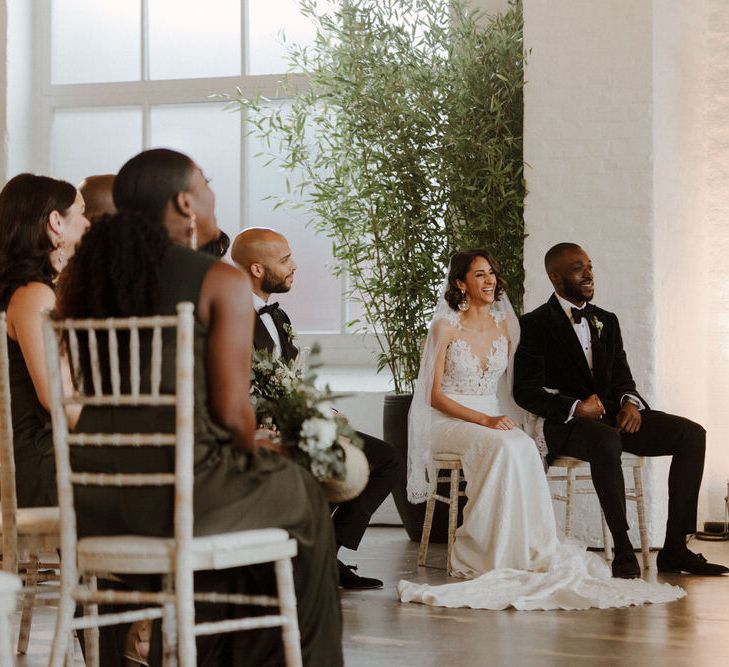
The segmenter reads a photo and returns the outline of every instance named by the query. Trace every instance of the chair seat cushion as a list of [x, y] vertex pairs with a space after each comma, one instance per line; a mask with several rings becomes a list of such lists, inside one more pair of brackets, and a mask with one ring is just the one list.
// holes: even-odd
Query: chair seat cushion
[[[17, 531], [19, 536], [34, 535], [58, 535], [60, 531], [60, 513], [58, 507], [31, 507], [27, 508], [18, 508], [16, 518]], [[0, 518], [0, 535], [2, 532], [2, 521]]]
[[[174, 571], [174, 539], [133, 535], [85, 537], [78, 542], [78, 564], [81, 572], [93, 573], [146, 574], [170, 572]], [[194, 538], [192, 548], [192, 566], [194, 570], [212, 570], [236, 567], [293, 557], [296, 553], [296, 543], [285, 530], [277, 528], [224, 533]]]

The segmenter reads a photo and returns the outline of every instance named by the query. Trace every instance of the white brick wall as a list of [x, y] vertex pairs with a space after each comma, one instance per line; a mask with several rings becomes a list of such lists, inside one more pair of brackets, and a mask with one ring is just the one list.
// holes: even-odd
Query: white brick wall
[[[592, 257], [596, 275], [596, 303], [619, 315], [631, 367], [639, 387], [650, 402], [654, 396], [655, 306], [652, 291], [654, 272], [651, 139], [651, 3], [614, 0], [599, 3], [568, 0], [525, 0], [525, 47], [527, 51], [525, 102], [525, 155], [528, 190], [525, 217], [528, 236], [525, 248], [526, 287], [525, 308], [531, 309], [544, 302], [552, 290], [543, 268], [543, 255], [548, 248], [561, 240], [580, 243]], [[575, 526], [579, 536], [595, 544], [601, 539], [596, 498], [582, 496]]]
[[709, 239], [708, 250], [697, 267], [705, 276], [701, 291], [703, 309], [696, 319], [706, 321], [707, 336], [705, 345], [699, 346], [706, 356], [704, 361], [708, 370], [708, 452], [704, 479], [705, 509], [709, 518], [720, 519], [729, 476], [729, 7], [726, 0], [705, 0], [708, 14], [706, 21], [707, 83], [703, 106], [706, 129], [706, 201], [705, 236]]
[[[528, 237], [525, 251], [527, 308], [536, 307], [550, 292], [541, 264], [543, 252], [556, 241], [571, 240], [582, 244], [594, 258], [598, 282], [596, 302], [620, 315], [629, 359], [639, 386], [653, 406], [693, 418], [708, 427], [708, 449], [699, 518], [720, 518], [729, 470], [729, 223], [729, 4], [724, 0], [687, 0], [578, 2], [574, 0], [525, 0], [525, 45], [529, 52], [525, 98], [525, 155], [529, 192], [525, 213]], [[667, 460], [653, 462], [650, 472], [652, 543], [659, 546], [665, 525]], [[599, 532], [596, 514], [583, 506], [580, 522], [584, 535], [597, 539]]]
[[[703, 2], [669, 0], [656, 9], [653, 19], [653, 182], [655, 261], [654, 289], [656, 317], [655, 335], [656, 365], [655, 371], [656, 407], [691, 418], [707, 426], [707, 358], [699, 352], [707, 339], [707, 303], [705, 290], [707, 231], [704, 223], [706, 203], [705, 114], [704, 104], [706, 19]], [[666, 514], [665, 496], [661, 493], [653, 493], [651, 508], [657, 535], [661, 536]], [[656, 489], [666, 488], [669, 461], [665, 459], [654, 466]]]

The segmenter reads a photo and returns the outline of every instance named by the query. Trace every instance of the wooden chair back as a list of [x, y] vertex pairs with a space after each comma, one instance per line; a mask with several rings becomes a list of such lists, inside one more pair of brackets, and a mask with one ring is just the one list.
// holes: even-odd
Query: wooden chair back
[[0, 502], [2, 521], [2, 567], [5, 572], [17, 573], [18, 566], [16, 513], [17, 505], [11, 402], [7, 332], [7, 319], [6, 314], [3, 310], [0, 314]]
[[[77, 580], [76, 560], [77, 528], [73, 489], [75, 485], [130, 487], [173, 485], [175, 490], [174, 529], [176, 556], [176, 586], [192, 589], [193, 578], [190, 564], [193, 533], [192, 497], [193, 493], [193, 419], [194, 403], [193, 304], [179, 303], [176, 315], [122, 318], [53, 320], [47, 313], [43, 321], [45, 347], [50, 380], [50, 396], [61, 521], [61, 552], [64, 569], [74, 567], [68, 573], [68, 580]], [[175, 407], [175, 431], [167, 433], [69, 433], [64, 407], [72, 403], [83, 407], [100, 406]], [[170, 472], [103, 473], [72, 470], [71, 447], [130, 447], [174, 447], [175, 471]], [[172, 330], [176, 341], [174, 387], [161, 391], [163, 372], [163, 330]], [[61, 340], [65, 346], [74, 379], [74, 391], [66, 395], [61, 378]], [[142, 368], [142, 359], [148, 360], [149, 368]], [[122, 359], [128, 363], [128, 368], [121, 368]]]

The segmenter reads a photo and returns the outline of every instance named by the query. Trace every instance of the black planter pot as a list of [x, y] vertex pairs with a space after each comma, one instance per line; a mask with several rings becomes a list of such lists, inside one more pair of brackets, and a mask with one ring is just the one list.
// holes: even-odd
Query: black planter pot
[[[384, 399], [383, 420], [383, 439], [396, 448], [403, 455], [403, 461], [407, 461], [408, 437], [408, 413], [413, 395], [403, 395], [387, 394]], [[397, 509], [407, 533], [411, 541], [420, 542], [426, 506], [426, 503], [412, 504], [407, 500], [406, 486], [407, 480], [407, 465], [402, 465], [400, 477], [392, 493]], [[435, 510], [430, 542], [447, 542], [448, 509], [445, 503], [437, 502]], [[448, 484], [443, 483], [438, 486], [438, 494], [448, 497]], [[462, 512], [466, 499], [459, 497], [459, 510], [458, 525], [462, 520]]]

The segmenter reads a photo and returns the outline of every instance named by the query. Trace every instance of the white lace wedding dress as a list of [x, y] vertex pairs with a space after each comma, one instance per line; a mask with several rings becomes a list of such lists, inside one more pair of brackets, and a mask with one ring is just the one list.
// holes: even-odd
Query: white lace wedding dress
[[[550, 492], [539, 452], [533, 440], [521, 430], [495, 430], [449, 416], [431, 408], [431, 452], [441, 451], [461, 454], [467, 498], [462, 525], [458, 528], [452, 554], [453, 575], [470, 580], [437, 586], [401, 581], [397, 588], [402, 602], [418, 602], [436, 606], [502, 609], [510, 606], [520, 609], [573, 609], [621, 607], [649, 602], [666, 602], [682, 598], [686, 593], [679, 587], [636, 580], [613, 579], [606, 561], [573, 542], [559, 543]], [[492, 341], [486, 368], [474, 353], [468, 340], [457, 332], [446, 350], [441, 389], [449, 398], [463, 405], [493, 416], [506, 413], [496, 391], [509, 363], [509, 342], [503, 334]], [[460, 330], [458, 314], [450, 312], [446, 317], [451, 325]]]

